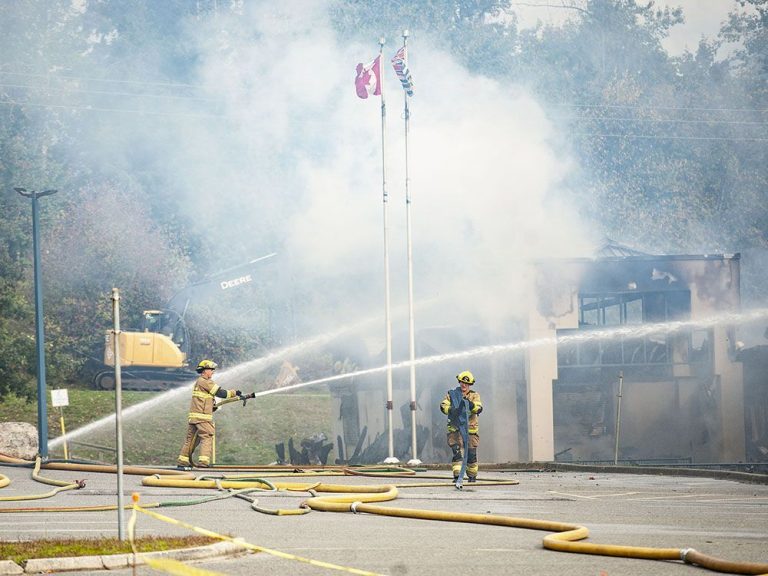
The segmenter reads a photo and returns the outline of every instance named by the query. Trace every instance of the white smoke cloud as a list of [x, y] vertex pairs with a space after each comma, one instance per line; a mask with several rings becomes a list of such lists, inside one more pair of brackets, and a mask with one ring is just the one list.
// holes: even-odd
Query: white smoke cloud
[[[339, 301], [351, 306], [341, 315], [352, 317], [383, 308], [384, 283], [381, 122], [380, 99], [359, 100], [353, 87], [355, 65], [376, 56], [379, 44], [343, 46], [334, 35], [325, 15], [325, 3], [302, 4], [301, 11], [288, 2], [277, 7], [266, 3], [253, 13], [192, 28], [202, 51], [198, 76], [205, 96], [215, 102], [217, 119], [184, 117], [165, 151], [178, 183], [180, 205], [195, 214], [204, 209], [207, 238], [227, 258], [248, 258], [273, 249], [303, 279], [328, 288], [314, 294], [316, 321], [339, 321]], [[590, 249], [572, 208], [562, 201], [559, 187], [571, 164], [555, 146], [558, 137], [538, 104], [519, 87], [474, 75], [414, 30], [409, 43], [410, 64], [417, 90], [410, 103], [409, 170], [411, 192], [415, 298], [417, 305], [430, 300], [432, 312], [424, 311], [421, 323], [445, 322], [446, 316], [476, 323], [505, 317], [521, 308], [525, 284], [523, 263], [534, 258], [583, 255]], [[382, 57], [387, 114], [385, 134], [392, 302], [402, 313], [407, 303], [403, 93], [388, 60], [398, 47], [389, 42]]]

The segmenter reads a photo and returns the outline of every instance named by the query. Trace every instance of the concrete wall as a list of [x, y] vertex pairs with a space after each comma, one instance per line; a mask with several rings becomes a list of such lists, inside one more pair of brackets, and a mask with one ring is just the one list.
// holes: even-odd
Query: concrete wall
[[[534, 340], [579, 325], [567, 308], [578, 309], [580, 293], [613, 293], [636, 289], [641, 293], [669, 290], [690, 290], [690, 321], [702, 321], [700, 329], [708, 334], [708, 365], [691, 364], [687, 331], [670, 338], [672, 370], [669, 378], [645, 380], [636, 374], [624, 379], [618, 458], [642, 459], [689, 458], [699, 462], [740, 462], [745, 458], [743, 377], [741, 364], [735, 360], [734, 330], [726, 314], [740, 311], [739, 257], [719, 256], [662, 257], [581, 259], [542, 264], [538, 276], [539, 304], [529, 317], [529, 339]], [[528, 356], [529, 416], [531, 459], [536, 460], [553, 452], [567, 451], [567, 458], [611, 460], [615, 453], [618, 368], [599, 371], [598, 380], [569, 387], [567, 382], [558, 382], [557, 352], [546, 344]], [[544, 431], [551, 420], [555, 429], [553, 443]]]
[[[480, 420], [481, 446], [479, 452], [480, 462], [551, 461], [563, 449], [574, 459], [613, 459], [615, 447], [615, 425], [618, 367], [578, 390], [558, 382], [557, 330], [579, 329], [579, 293], [599, 291], [614, 292], [623, 290], [654, 291], [667, 289], [690, 290], [690, 320], [708, 320], [714, 315], [739, 311], [739, 259], [725, 256], [659, 257], [577, 259], [537, 264], [529, 316], [520, 328], [528, 345], [524, 354], [498, 354], [453, 360], [417, 369], [417, 425], [427, 430], [427, 439], [419, 457], [424, 463], [449, 461], [445, 438], [445, 418], [436, 408], [448, 389], [456, 386], [455, 374], [469, 368], [475, 375], [485, 408]], [[701, 328], [711, 341], [711, 361], [705, 366], [693, 362], [687, 333], [672, 337], [670, 355], [673, 364], [669, 378], [661, 380], [628, 374], [623, 381], [622, 416], [619, 457], [644, 459], [689, 457], [697, 461], [740, 461], [745, 453], [742, 370], [734, 355], [733, 329], [724, 322], [714, 322]], [[345, 456], [349, 459], [361, 428], [369, 427], [364, 449], [388, 434], [385, 374], [378, 374], [345, 389], [338, 386], [337, 407], [343, 418], [334, 423], [336, 433], [345, 439]], [[448, 336], [436, 329], [429, 338], [417, 334], [417, 348], [429, 339], [432, 351], [417, 353], [417, 357], [454, 350], [467, 350], [476, 346], [476, 340], [461, 340], [465, 330], [459, 329]], [[406, 433], [401, 408], [409, 403], [408, 374], [395, 372], [393, 424], [396, 433]], [[584, 418], [569, 421], [557, 415], [582, 409], [586, 410]], [[504, 337], [485, 335], [478, 338], [493, 342]], [[439, 344], [439, 336], [451, 345], [447, 348]], [[410, 447], [403, 461], [411, 457]]]

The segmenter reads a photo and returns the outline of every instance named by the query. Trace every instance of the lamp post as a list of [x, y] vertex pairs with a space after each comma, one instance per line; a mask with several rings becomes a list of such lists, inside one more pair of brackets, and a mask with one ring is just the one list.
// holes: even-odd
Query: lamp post
[[47, 391], [46, 383], [44, 337], [42, 289], [39, 241], [38, 198], [54, 194], [58, 190], [47, 190], [42, 192], [28, 191], [24, 188], [17, 187], [13, 189], [21, 195], [32, 199], [33, 234], [35, 309], [37, 364], [38, 404], [38, 428], [39, 454], [44, 461], [48, 458]]

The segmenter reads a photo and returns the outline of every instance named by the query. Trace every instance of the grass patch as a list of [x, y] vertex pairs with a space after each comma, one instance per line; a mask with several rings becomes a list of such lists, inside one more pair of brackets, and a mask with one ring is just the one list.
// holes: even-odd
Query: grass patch
[[[74, 388], [68, 388], [69, 405], [63, 408], [64, 423], [67, 431], [71, 431], [100, 418], [115, 413], [115, 393], [111, 392]], [[11, 393], [0, 399], [0, 422], [24, 422], [37, 426], [37, 400], [28, 401]], [[60, 422], [60, 409], [50, 406], [50, 391], [47, 404], [49, 439], [61, 435]], [[123, 409], [151, 398], [151, 393], [135, 391], [123, 391], [121, 396]]]
[[[11, 560], [21, 565], [29, 559], [38, 558], [71, 557], [97, 555], [108, 555], [133, 552], [130, 543], [126, 541], [121, 541], [117, 538], [101, 538], [97, 539], [48, 539], [18, 542], [0, 542], [0, 558]], [[187, 548], [212, 544], [220, 540], [204, 536], [190, 536], [186, 537], [147, 537], [137, 538], [135, 542], [139, 552], [151, 552]]]
[[[337, 453], [336, 441], [331, 432], [336, 415], [332, 414], [332, 397], [327, 390], [311, 392], [303, 391], [272, 395], [250, 400], [245, 407], [238, 403], [230, 403], [216, 413], [216, 463], [223, 465], [258, 465], [269, 464], [277, 459], [275, 444], [286, 443], [286, 456], [288, 439], [293, 439], [296, 449], [301, 451], [301, 439], [323, 432], [334, 447], [327, 462], [332, 465]], [[185, 435], [191, 390], [123, 420], [124, 461], [126, 465], [174, 465]], [[63, 409], [66, 431], [70, 432], [115, 412], [115, 392], [86, 389], [68, 389], [69, 405]], [[73, 441], [94, 445], [90, 447], [73, 443], [68, 444], [70, 458], [114, 463], [115, 429], [111, 423], [80, 437]], [[9, 395], [0, 399], [0, 422], [27, 422], [37, 426], [37, 403]], [[122, 409], [153, 398], [163, 392], [122, 391]], [[59, 410], [48, 405], [49, 438], [60, 436]], [[60, 444], [48, 454], [52, 458], [63, 458], [63, 448]]]
[[[300, 443], [302, 439], [322, 432], [335, 444], [331, 431], [333, 421], [331, 397], [329, 393], [319, 394], [292, 393], [281, 395], [273, 395], [251, 400], [244, 406], [237, 402], [223, 406], [214, 416], [216, 431], [216, 463], [223, 465], [265, 465], [277, 460], [275, 444], [286, 443], [292, 438], [297, 450], [301, 450]], [[185, 393], [164, 404], [157, 405], [145, 411], [123, 420], [124, 463], [135, 465], [174, 465], [185, 436], [191, 393]], [[106, 427], [88, 434], [82, 441], [102, 446], [114, 446], [114, 427]], [[72, 451], [76, 457], [100, 459], [97, 451], [75, 446]], [[327, 462], [332, 464], [335, 457], [335, 446]]]

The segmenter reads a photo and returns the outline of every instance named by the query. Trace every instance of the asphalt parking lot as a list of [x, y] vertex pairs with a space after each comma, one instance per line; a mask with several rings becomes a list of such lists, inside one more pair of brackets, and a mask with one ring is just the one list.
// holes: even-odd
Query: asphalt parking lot
[[[454, 513], [470, 513], [578, 524], [589, 529], [588, 543], [667, 548], [692, 548], [706, 554], [738, 562], [768, 562], [768, 484], [733, 480], [721, 475], [692, 476], [645, 473], [620, 473], [603, 470], [497, 470], [481, 472], [481, 478], [518, 481], [513, 485], [468, 485], [460, 492], [450, 484], [448, 471], [426, 471], [407, 478], [340, 476], [268, 478], [273, 481], [376, 486], [397, 484], [397, 500], [379, 503], [383, 506]], [[387, 575], [444, 575], [446, 571], [475, 572], [488, 576], [516, 573], [610, 576], [624, 574], [684, 575], [713, 572], [677, 561], [662, 561], [558, 552], [544, 549], [541, 542], [547, 531], [499, 526], [361, 514], [314, 511], [304, 515], [277, 515], [257, 512], [244, 500], [232, 497], [199, 504], [155, 509], [160, 514], [284, 554], [334, 564], [340, 568], [321, 567], [296, 559], [261, 552], [215, 558], [194, 566], [231, 575], [257, 574], [288, 575], [347, 573], [352, 569]], [[118, 511], [67, 511], [63, 508], [116, 504], [116, 474], [44, 470], [42, 476], [68, 481], [85, 479], [87, 486], [43, 499], [0, 502], [0, 540], [9, 541], [48, 538], [118, 536]], [[217, 494], [215, 489], [143, 486], [141, 475], [124, 475], [125, 503], [134, 492], [140, 494], [140, 503], [186, 502]], [[47, 493], [51, 487], [32, 480], [30, 468], [0, 465], [0, 472], [12, 482], [0, 491], [0, 498]], [[308, 492], [260, 492], [257, 505], [265, 509], [297, 509]], [[191, 530], [141, 514], [137, 523], [137, 535], [187, 535]], [[212, 475], [231, 475], [251, 472], [213, 470]], [[21, 508], [52, 508], [48, 511], [8, 512]], [[138, 567], [136, 574], [159, 573], [147, 567]], [[109, 574], [129, 575], [133, 570], [110, 570]], [[105, 574], [102, 570], [74, 572], [68, 574]]]

